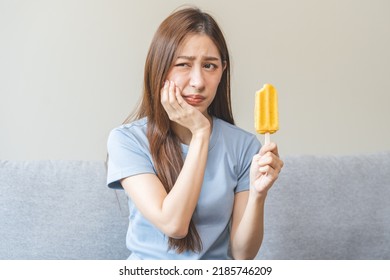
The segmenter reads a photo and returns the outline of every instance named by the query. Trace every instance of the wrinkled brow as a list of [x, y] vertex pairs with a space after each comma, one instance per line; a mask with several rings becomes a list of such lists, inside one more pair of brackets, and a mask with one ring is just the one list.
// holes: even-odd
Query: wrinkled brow
[[[202, 60], [211, 61], [219, 61], [220, 59], [220, 58], [212, 56], [202, 56]], [[184, 59], [192, 61], [193, 61], [197, 58], [194, 56], [178, 56], [177, 59]]]

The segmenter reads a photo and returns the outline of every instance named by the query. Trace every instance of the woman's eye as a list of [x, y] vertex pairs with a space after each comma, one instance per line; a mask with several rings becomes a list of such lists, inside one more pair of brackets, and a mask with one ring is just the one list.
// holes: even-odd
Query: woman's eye
[[189, 67], [191, 66], [187, 63], [179, 63], [174, 66], [178, 67]]
[[213, 70], [217, 68], [217, 65], [210, 63], [206, 63], [204, 66], [204, 68], [211, 70]]

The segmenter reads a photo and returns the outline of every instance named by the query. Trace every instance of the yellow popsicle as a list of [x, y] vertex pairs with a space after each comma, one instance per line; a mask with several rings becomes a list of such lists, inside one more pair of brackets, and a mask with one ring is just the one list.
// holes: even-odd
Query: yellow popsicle
[[278, 104], [277, 91], [273, 85], [269, 84], [265, 84], [262, 89], [256, 92], [255, 103], [255, 110], [254, 114], [255, 120], [255, 128], [257, 132], [261, 134], [265, 134], [265, 144], [269, 143], [269, 135], [275, 133], [279, 129], [278, 112]]

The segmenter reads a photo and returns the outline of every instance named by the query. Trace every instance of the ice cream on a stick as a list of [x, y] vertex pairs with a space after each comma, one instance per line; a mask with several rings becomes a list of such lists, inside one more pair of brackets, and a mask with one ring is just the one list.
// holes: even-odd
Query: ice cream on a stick
[[278, 110], [278, 102], [277, 91], [273, 85], [269, 84], [265, 84], [262, 89], [256, 92], [255, 103], [255, 110], [254, 114], [255, 120], [255, 128], [257, 132], [261, 134], [265, 134], [265, 144], [268, 144], [270, 141], [270, 134], [274, 133], [279, 129]]

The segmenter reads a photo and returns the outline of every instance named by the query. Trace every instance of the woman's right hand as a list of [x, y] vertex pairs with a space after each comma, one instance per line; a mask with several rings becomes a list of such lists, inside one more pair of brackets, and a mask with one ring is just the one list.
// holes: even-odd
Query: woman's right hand
[[183, 98], [180, 90], [173, 81], [166, 81], [161, 91], [161, 102], [164, 108], [167, 113], [170, 120], [190, 130], [193, 135], [200, 133], [210, 133], [211, 126], [209, 121], [199, 110], [192, 106], [187, 103]]

